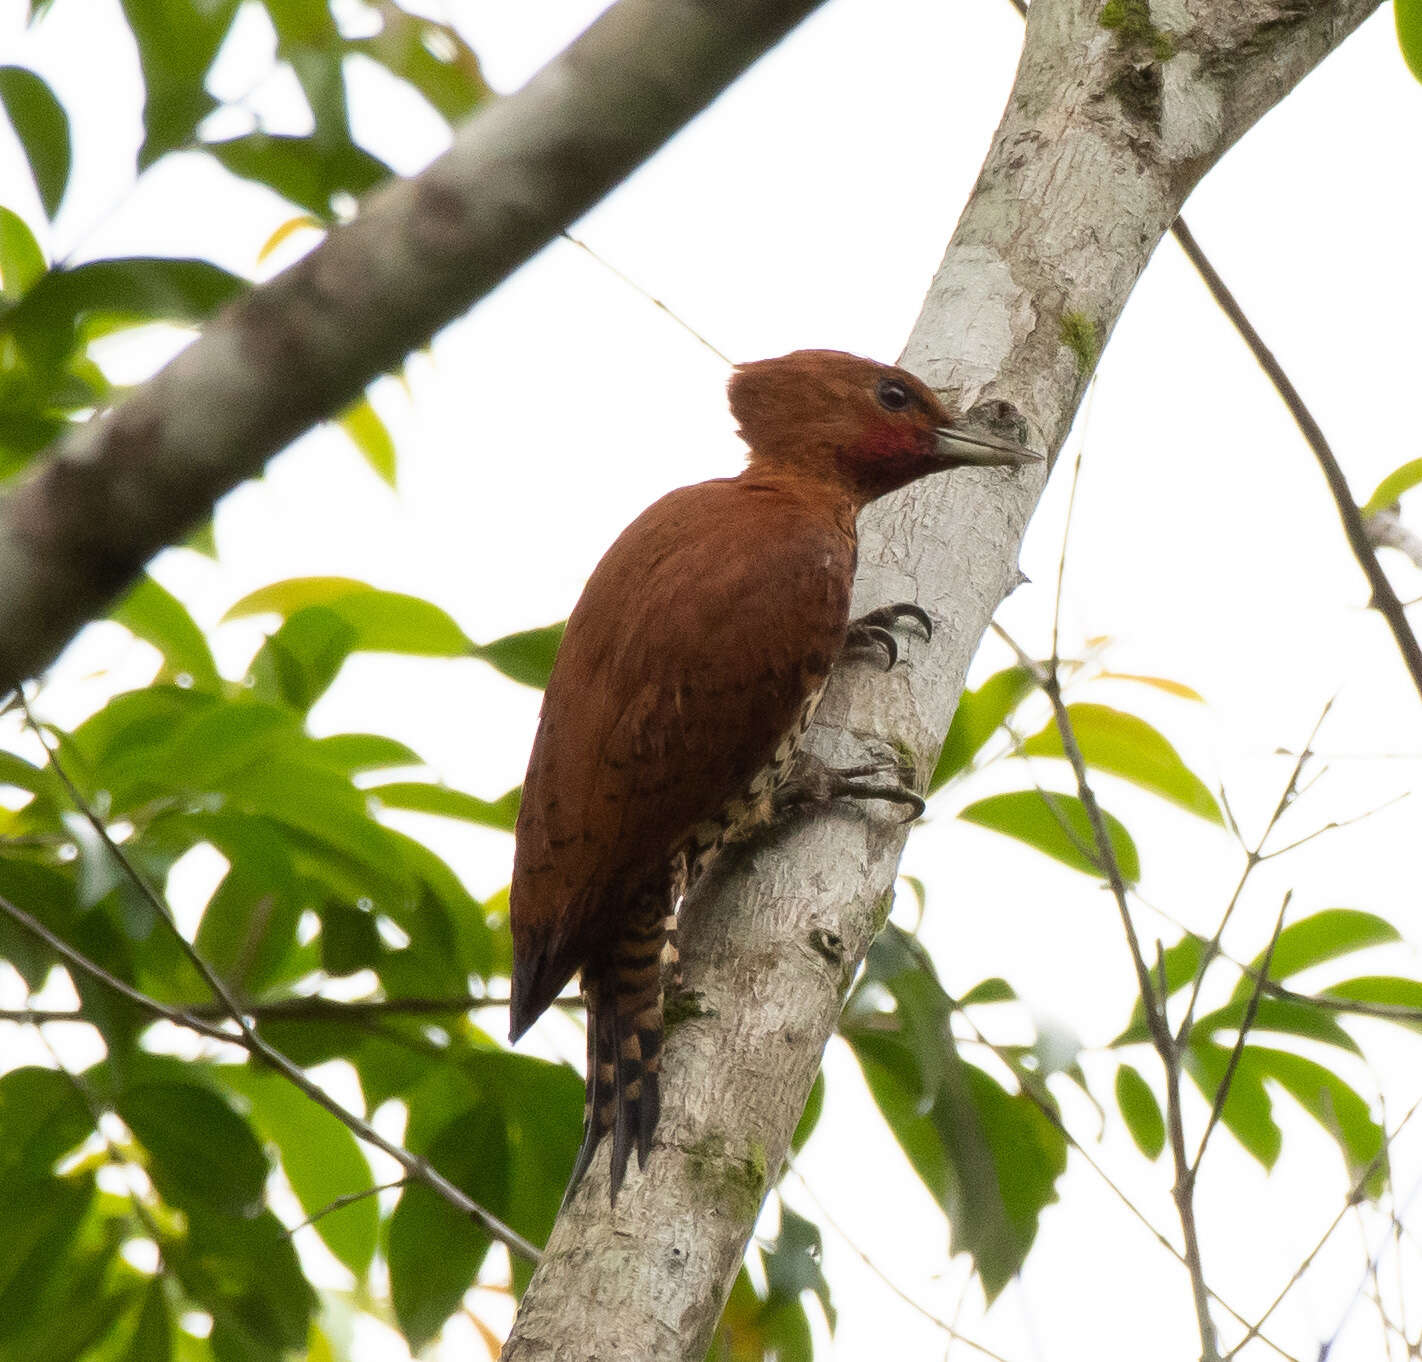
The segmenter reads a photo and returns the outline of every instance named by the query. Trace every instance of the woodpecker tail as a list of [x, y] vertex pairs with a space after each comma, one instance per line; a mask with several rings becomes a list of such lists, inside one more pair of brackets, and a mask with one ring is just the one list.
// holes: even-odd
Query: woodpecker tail
[[605, 1134], [612, 1133], [610, 1193], [614, 1205], [635, 1143], [640, 1168], [646, 1165], [660, 1109], [659, 1078], [664, 1037], [662, 965], [668, 918], [664, 896], [644, 898], [629, 920], [606, 963], [583, 971], [582, 985], [587, 1008], [587, 1078], [584, 1137], [565, 1198], [565, 1204], [583, 1176]]

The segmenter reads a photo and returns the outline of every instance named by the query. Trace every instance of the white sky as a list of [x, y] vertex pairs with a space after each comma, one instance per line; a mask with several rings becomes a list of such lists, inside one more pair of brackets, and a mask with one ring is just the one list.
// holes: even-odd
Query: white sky
[[[1330, 695], [1339, 697], [1320, 744], [1331, 768], [1283, 832], [1297, 836], [1407, 791], [1422, 771], [1422, 711], [1348, 553], [1319, 473], [1279, 403], [1171, 242], [1149, 267], [1114, 336], [1067, 452], [1086, 449], [1064, 599], [1064, 649], [1107, 634], [1112, 669], [1174, 676], [1201, 691], [1207, 708], [1106, 682], [1082, 694], [1152, 718], [1254, 831], [1275, 801], [1288, 761]], [[221, 565], [167, 554], [156, 570], [208, 626], [249, 589], [288, 576], [343, 573], [438, 600], [479, 640], [565, 616], [595, 560], [625, 522], [669, 487], [734, 471], [740, 457], [723, 401], [724, 366], [635, 292], [571, 246], [556, 243], [409, 364], [409, 393], [386, 381], [375, 398], [400, 443], [401, 490], [388, 495], [337, 435], [316, 433], [223, 503], [217, 523]], [[833, 0], [576, 229], [593, 247], [738, 359], [827, 345], [891, 359], [900, 351], [1013, 80], [1022, 25], [1004, 0]], [[1401, 65], [1386, 7], [1227, 156], [1190, 200], [1186, 217], [1328, 431], [1359, 500], [1422, 445], [1406, 402], [1416, 384], [1422, 277], [1416, 269], [1422, 91]], [[997, 1350], [1014, 1362], [1197, 1357], [1186, 1275], [1075, 1158], [1023, 1276], [985, 1316], [963, 1259], [947, 1260], [945, 1225], [864, 1097], [852, 1059], [832, 1043], [826, 1116], [801, 1165], [816, 1197], [903, 1289]], [[259, 245], [292, 210], [193, 157], [162, 166], [130, 191], [139, 99], [136, 67], [113, 0], [61, 0], [37, 35], [21, 37], [21, 0], [0, 0], [0, 59], [34, 63], [54, 83], [76, 123], [74, 188], [49, 244], [54, 254], [199, 253], [251, 274]], [[1099, 1047], [1123, 1024], [1134, 985], [1113, 904], [1086, 879], [953, 818], [947, 804], [912, 836], [904, 869], [928, 882], [927, 938], [950, 993], [993, 973], [1009, 977], [1038, 1016]], [[538, 698], [478, 665], [375, 658], [357, 661], [315, 715], [322, 730], [380, 727], [412, 743], [450, 783], [491, 797], [521, 779]], [[1273, 1176], [1217, 1136], [1200, 1187], [1207, 1277], [1250, 1318], [1267, 1304], [1343, 1203], [1348, 1181], [1333, 1143], [1279, 1097], [1287, 1150]], [[1294, 916], [1343, 904], [1380, 911], [1418, 940], [1417, 803], [1408, 800], [1260, 871], [1226, 943], [1245, 958], [1262, 948], [1284, 889], [1295, 887]], [[1103, 800], [1123, 810], [1142, 850], [1144, 897], [1197, 929], [1212, 930], [1239, 866], [1219, 834], [1102, 779]], [[840, 1315], [830, 1358], [941, 1357], [945, 1338], [884, 1288], [828, 1227], [825, 1259]], [[568, 0], [513, 7], [449, 0], [441, 12], [465, 30], [497, 88], [513, 88], [602, 8]], [[1362, 1278], [1358, 1228], [1349, 1224], [1274, 1319], [1270, 1334], [1301, 1358], [1333, 1332]], [[1021, 561], [1030, 579], [999, 617], [1028, 648], [1047, 648], [1069, 470], [1063, 463], [1030, 530]], [[358, 134], [403, 171], [419, 169], [442, 147], [440, 127], [369, 67], [355, 69]], [[1151, 1219], [1175, 1238], [1166, 1164], [1146, 1165], [1113, 1119], [1098, 1149], [1098, 1115], [1063, 1088], [1067, 1122]], [[72, 649], [48, 711], [71, 718], [101, 684], [146, 680], [147, 653], [104, 626]], [[512, 842], [455, 825], [418, 825], [481, 894], [507, 883]], [[1385, 1069], [1350, 1074], [1365, 1094], [1383, 1089], [1393, 1121], [1418, 1097], [1416, 1047], [1381, 1028], [1359, 1032]], [[270, 34], [252, 20], [218, 73], [225, 94], [248, 90]], [[1336, 1361], [1382, 1357], [1376, 1316], [1361, 1303], [1332, 1356]], [[18, 154], [0, 134], [0, 200], [40, 221]], [[271, 81], [251, 94], [273, 128], [301, 131], [288, 82]], [[261, 632], [247, 621], [217, 635], [229, 675], [240, 670]], [[1422, 1139], [1413, 1131], [1394, 1151], [1400, 1195], [1418, 1185]], [[1415, 948], [1392, 948], [1346, 973], [1418, 971]], [[141, 379], [165, 341], [114, 353], [115, 372]], [[403, 1356], [390, 1334], [363, 1338], [364, 1362]], [[1422, 573], [1388, 562], [1404, 599], [1422, 594]], [[570, 1035], [551, 1024], [535, 1043], [577, 1059]], [[1108, 1104], [1110, 1060], [1083, 1056]], [[469, 1336], [453, 1330], [443, 1356], [469, 1356]], [[1005, 787], [1010, 773], [988, 775], [969, 797]], [[1008, 661], [989, 644], [975, 676]], [[1175, 930], [1143, 913], [1146, 940]], [[789, 1200], [816, 1214], [790, 1178]]]

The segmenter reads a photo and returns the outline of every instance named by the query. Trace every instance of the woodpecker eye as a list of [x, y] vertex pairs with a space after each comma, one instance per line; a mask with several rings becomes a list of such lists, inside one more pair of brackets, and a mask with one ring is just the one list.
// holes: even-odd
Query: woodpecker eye
[[880, 380], [877, 389], [877, 397], [881, 406], [890, 412], [899, 412], [907, 408], [910, 402], [910, 397], [907, 389], [901, 382], [890, 379]]

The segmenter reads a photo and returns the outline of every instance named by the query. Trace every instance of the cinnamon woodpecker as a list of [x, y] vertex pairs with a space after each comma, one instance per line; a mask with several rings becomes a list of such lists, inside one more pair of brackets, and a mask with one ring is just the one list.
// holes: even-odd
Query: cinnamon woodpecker
[[[856, 558], [856, 516], [867, 503], [924, 475], [965, 465], [1022, 466], [1041, 457], [1018, 445], [964, 428], [928, 387], [907, 371], [836, 351], [802, 351], [737, 367], [729, 383], [730, 408], [750, 452], [740, 475], [680, 488], [657, 501], [623, 532], [597, 566], [570, 618], [548, 684], [518, 812], [510, 907], [514, 949], [510, 1036], [516, 1041], [578, 971], [587, 1008], [588, 1059], [585, 1137], [569, 1188], [575, 1187], [604, 1135], [612, 1133], [611, 1188], [614, 1201], [634, 1145], [645, 1165], [659, 1113], [659, 1074], [663, 1037], [663, 956], [677, 903], [722, 847], [771, 821], [788, 791], [792, 765], [834, 663], [848, 639], [886, 646], [891, 666], [895, 655], [890, 626], [899, 615], [929, 619], [917, 606], [889, 606], [851, 627], [849, 608]], [[877, 793], [841, 781], [832, 793]]]

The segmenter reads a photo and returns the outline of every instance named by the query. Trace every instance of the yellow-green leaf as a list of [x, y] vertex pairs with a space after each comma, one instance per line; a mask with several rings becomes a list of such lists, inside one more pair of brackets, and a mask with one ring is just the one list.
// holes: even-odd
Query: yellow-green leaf
[[1422, 0], [1394, 0], [1394, 11], [1400, 48], [1409, 68], [1418, 80], [1422, 82]]
[[1416, 458], [1405, 463], [1384, 478], [1361, 508], [1364, 517], [1377, 513], [1397, 501], [1403, 493], [1422, 482], [1422, 458]]
[[339, 424], [375, 473], [392, 488], [396, 485], [396, 449], [394, 441], [387, 427], [368, 399], [363, 397], [344, 411], [338, 418]]
[[[1087, 766], [1119, 776], [1211, 822], [1224, 823], [1218, 804], [1202, 781], [1187, 767], [1173, 747], [1155, 728], [1137, 716], [1099, 704], [1077, 703], [1068, 707], [1072, 730]], [[1064, 758], [1063, 739], [1055, 721], [1027, 740], [1020, 749], [1020, 755]]]

